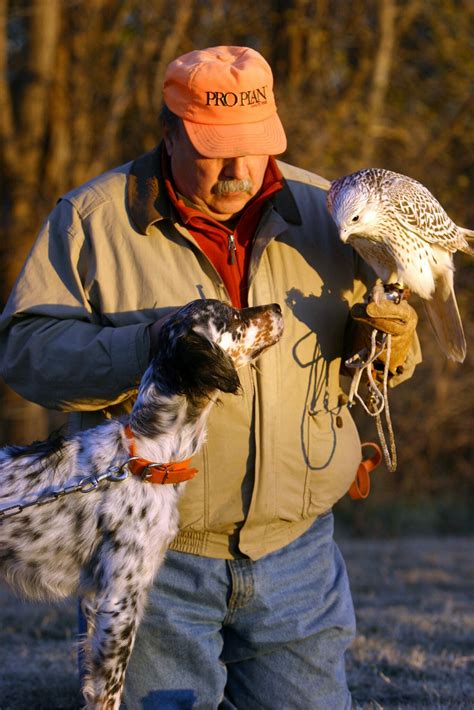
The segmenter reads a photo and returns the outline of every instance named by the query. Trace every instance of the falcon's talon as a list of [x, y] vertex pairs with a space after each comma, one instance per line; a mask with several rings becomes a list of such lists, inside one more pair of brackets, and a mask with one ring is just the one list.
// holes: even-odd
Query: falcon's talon
[[385, 286], [381, 280], [378, 278], [369, 296], [369, 302], [373, 302], [380, 306], [385, 297]]

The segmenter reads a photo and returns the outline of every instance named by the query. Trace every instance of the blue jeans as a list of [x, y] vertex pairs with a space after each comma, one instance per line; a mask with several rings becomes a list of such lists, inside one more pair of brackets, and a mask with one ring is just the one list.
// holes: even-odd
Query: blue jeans
[[234, 707], [240, 710], [349, 710], [352, 704], [345, 677], [344, 653], [354, 637], [355, 625], [353, 606], [344, 562], [333, 538], [333, 513], [327, 513], [319, 518], [305, 534], [285, 547], [256, 561], [247, 559], [221, 560], [170, 551], [151, 591], [145, 617], [139, 629], [127, 674], [124, 700], [127, 710], [229, 710]]

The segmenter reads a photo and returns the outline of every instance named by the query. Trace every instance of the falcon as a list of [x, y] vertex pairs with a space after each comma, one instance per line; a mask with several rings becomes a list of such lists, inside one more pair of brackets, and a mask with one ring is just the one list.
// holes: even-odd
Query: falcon
[[453, 222], [441, 205], [425, 186], [410, 177], [384, 169], [368, 168], [332, 181], [327, 198], [328, 208], [338, 228], [341, 240], [352, 245], [386, 285], [394, 283], [419, 295], [422, 299], [441, 348], [448, 358], [462, 363], [466, 354], [466, 343], [453, 285], [453, 254], [458, 250], [474, 256], [474, 251], [467, 242], [474, 239], [474, 231], [460, 227]]

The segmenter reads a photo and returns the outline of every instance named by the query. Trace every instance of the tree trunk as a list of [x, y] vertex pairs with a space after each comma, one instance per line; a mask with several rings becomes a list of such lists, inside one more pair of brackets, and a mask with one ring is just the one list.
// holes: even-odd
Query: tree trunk
[[382, 0], [379, 7], [379, 14], [380, 40], [374, 64], [371, 93], [369, 97], [367, 129], [361, 155], [362, 165], [369, 167], [374, 156], [377, 138], [384, 133], [382, 125], [383, 120], [384, 108], [388, 90], [395, 43], [395, 25], [397, 10], [395, 0]]
[[[2, 230], [2, 267], [0, 291], [1, 301], [5, 302], [30, 248], [35, 235], [38, 220], [35, 208], [38, 204], [38, 196], [41, 192], [41, 169], [47, 125], [49, 96], [55, 69], [56, 52], [60, 15], [59, 0], [37, 0], [29, 4], [28, 51], [25, 64], [23, 88], [15, 113], [18, 117], [14, 126], [12, 117], [14, 113], [12, 94], [8, 85], [6, 12], [7, 4], [4, 0], [0, 4], [0, 112], [2, 116], [0, 127], [0, 139], [3, 147], [2, 156], [7, 196], [1, 210], [4, 226]], [[2, 387], [2, 409], [8, 413], [4, 434], [9, 442], [25, 442], [32, 438], [42, 437], [47, 433], [48, 423], [46, 411], [37, 405], [25, 401], [7, 388]]]

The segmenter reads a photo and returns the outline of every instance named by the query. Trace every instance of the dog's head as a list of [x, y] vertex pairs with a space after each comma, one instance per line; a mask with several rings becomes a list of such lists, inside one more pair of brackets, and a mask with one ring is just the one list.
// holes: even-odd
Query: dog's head
[[220, 301], [210, 299], [193, 301], [177, 311], [163, 324], [158, 337], [157, 352], [151, 364], [153, 380], [158, 384], [161, 391], [166, 388], [169, 394], [184, 394], [190, 396], [208, 395], [215, 390], [237, 394], [240, 384], [236, 369], [254, 360], [265, 350], [277, 342], [283, 331], [283, 318], [278, 304], [236, 309]]

